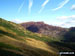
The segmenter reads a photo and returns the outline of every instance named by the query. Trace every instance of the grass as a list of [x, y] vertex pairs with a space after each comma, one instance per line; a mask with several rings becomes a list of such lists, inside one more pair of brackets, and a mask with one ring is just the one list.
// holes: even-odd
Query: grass
[[2, 30], [0, 30], [0, 35], [5, 35], [16, 39], [26, 41], [24, 39], [20, 38], [18, 38], [20, 37], [11, 33], [6, 32]]
[[[19, 41], [19, 40], [17, 41], [16, 40], [8, 39], [8, 38], [5, 39], [10, 40], [12, 42], [6, 41], [6, 40], [4, 42], [0, 42], [0, 51], [2, 52], [0, 54], [3, 54], [4, 55], [3, 53], [5, 53], [5, 56], [10, 54], [11, 56], [14, 55], [14, 56], [21, 55], [20, 53], [18, 53], [18, 54], [16, 52], [20, 52], [23, 53], [22, 56], [28, 55], [27, 56], [46, 56], [47, 55], [47, 56], [50, 56], [51, 55], [51, 56], [57, 56], [57, 54], [54, 54], [54, 53], [50, 52], [49, 51], [42, 49], [44, 47], [45, 48], [44, 44], [43, 43], [40, 44], [40, 42], [39, 42], [39, 45], [36, 45], [37, 47], [31, 46], [31, 45], [26, 44], [25, 42], [24, 43]], [[6, 48], [11, 50], [8, 51], [8, 50], [5, 50], [1, 48]], [[36, 40], [31, 42], [34, 42], [34, 44], [36, 44], [35, 41], [38, 43]], [[39, 48], [40, 46], [39, 45], [43, 45], [41, 48]], [[16, 50], [16, 52], [14, 52], [12, 50], [14, 50], [15, 51]], [[5, 43], [8, 43], [8, 44], [5, 44]], [[4, 51], [1, 51], [1, 50], [4, 50]], [[30, 39], [31, 41], [32, 39]], [[15, 46], [17, 46], [15, 47]], [[10, 37], [9, 37], [10, 38]], [[6, 42], [5, 42], [6, 41]], [[16, 44], [16, 45], [15, 45]], [[33, 44], [32, 44], [33, 45]], [[13, 54], [14, 53], [14, 54]], [[17, 54], [17, 55], [16, 54]]]
[[2, 42], [0, 42], [0, 49], [3, 48], [11, 49], [15, 50], [20, 51], [20, 49], [16, 47], [15, 47], [12, 45], [6, 44]]
[[[2, 26], [6, 28], [8, 30], [9, 29], [13, 31], [14, 33], [15, 31], [17, 35], [21, 36], [25, 36], [25, 32], [23, 30], [25, 29], [21, 29], [20, 26], [14, 23], [6, 21], [2, 19], [0, 19], [0, 26]], [[12, 23], [12, 24], [11, 25], [11, 23]], [[14, 25], [15, 25], [15, 26], [14, 27]]]
[[18, 53], [13, 52], [12, 50], [16, 51], [15, 50], [17, 51], [15, 52], [20, 51], [21, 51], [19, 48], [15, 47], [12, 45], [6, 44], [2, 42], [0, 42], [0, 56], [9, 56], [7, 55], [14, 56], [24, 56]]
[[34, 38], [34, 39], [46, 42], [48, 42], [52, 40], [51, 38], [53, 37], [50, 38], [48, 37], [41, 37], [35, 34], [34, 35], [26, 34], [25, 36], [29, 37], [30, 38]]
[[[0, 26], [4, 27], [4, 29], [5, 27], [7, 31], [8, 30], [10, 32], [9, 30], [10, 30], [15, 33], [19, 36], [23, 37], [21, 36], [25, 37], [29, 38], [27, 37], [31, 38], [35, 38], [34, 39], [46, 42], [48, 42], [52, 40], [52, 37], [45, 37], [43, 36], [41, 37], [38, 35], [26, 30], [23, 29], [25, 28], [20, 28], [23, 26], [20, 26], [12, 22], [9, 22], [5, 20], [1, 19], [0, 20]], [[10, 33], [1, 31], [2, 30], [0, 30], [2, 33], [11, 37], [16, 38], [15, 36]]]
[[26, 30], [19, 25], [12, 22], [7, 21], [2, 19], [0, 19], [0, 56], [9, 56], [7, 55], [14, 56], [58, 56], [58, 54], [56, 54], [58, 50], [59, 51], [70, 51], [68, 50], [72, 51], [75, 50], [74, 46], [75, 48], [75, 43], [65, 43], [60, 41], [60, 39], [63, 39], [61, 38], [57, 37], [59, 38], [53, 38], [55, 37], [41, 35], [41, 37], [39, 34], [33, 33], [27, 30]]

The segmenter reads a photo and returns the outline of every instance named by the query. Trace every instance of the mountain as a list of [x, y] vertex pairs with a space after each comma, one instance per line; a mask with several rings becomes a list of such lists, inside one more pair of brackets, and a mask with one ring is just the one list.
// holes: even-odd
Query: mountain
[[[35, 27], [36, 25], [31, 28], [31, 27], [29, 28], [28, 29], [30, 29], [30, 30], [34, 28], [34, 31], [32, 32], [32, 31], [27, 30], [27, 28], [24, 28], [22, 25], [19, 24], [16, 24], [17, 23], [11, 22], [11, 21], [8, 21], [1, 18], [0, 18], [0, 56], [59, 56], [59, 53], [60, 51], [67, 51], [68, 52], [68, 51], [74, 51], [75, 49], [74, 47], [75, 47], [75, 42], [65, 42], [65, 41], [61, 41], [61, 39], [63, 40], [61, 36], [60, 37], [61, 39], [58, 38], [58, 37], [55, 38], [51, 36], [48, 36], [43, 34], [39, 34], [41, 29], [42, 29], [42, 27], [46, 28], [46, 27], [50, 27], [50, 25], [47, 25], [48, 26], [44, 25], [44, 23], [43, 22], [37, 22], [37, 25], [38, 25], [38, 23], [39, 23], [39, 25], [36, 30], [36, 27]], [[65, 39], [66, 38], [65, 36], [67, 33], [72, 31], [72, 33], [71, 34], [73, 34], [73, 35], [71, 35], [72, 36], [72, 40], [74, 38], [75, 35], [74, 34], [75, 34], [75, 32], [74, 32], [75, 28], [72, 28], [67, 31], [63, 36], [65, 40], [67, 40]], [[57, 27], [56, 28], [51, 29], [52, 31], [53, 29], [55, 30], [55, 29], [57, 29]], [[60, 29], [65, 29], [65, 28], [60, 28], [59, 26], [58, 28], [60, 28]], [[47, 28], [49, 31], [50, 29]], [[44, 26], [41, 26], [41, 25], [44, 25]], [[51, 27], [54, 27], [54, 26], [51, 26]], [[40, 29], [39, 27], [41, 27]], [[45, 31], [45, 29], [43, 29]], [[32, 22], [33, 25], [33, 22]], [[38, 31], [37, 30], [38, 29]], [[31, 24], [31, 23], [30, 23]], [[27, 25], [28, 26], [28, 25]], [[30, 25], [29, 25], [30, 26]], [[73, 34], [74, 33], [74, 34]]]
[[51, 36], [54, 37], [63, 35], [66, 31], [67, 32], [68, 29], [59, 27], [46, 24], [43, 22], [27, 22], [25, 23], [21, 23], [22, 26], [26, 29], [30, 31], [35, 33], [39, 33], [45, 35]]

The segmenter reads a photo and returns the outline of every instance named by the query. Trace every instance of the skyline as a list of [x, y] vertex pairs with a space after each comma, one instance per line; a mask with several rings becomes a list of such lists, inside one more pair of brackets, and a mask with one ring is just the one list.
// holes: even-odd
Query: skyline
[[38, 0], [0, 0], [0, 18], [4, 18], [4, 19], [18, 23], [27, 22], [32, 21], [36, 21], [34, 22], [39, 21], [43, 21], [48, 24], [51, 25], [63, 27], [75, 27], [75, 0], [40, 0], [42, 1]]

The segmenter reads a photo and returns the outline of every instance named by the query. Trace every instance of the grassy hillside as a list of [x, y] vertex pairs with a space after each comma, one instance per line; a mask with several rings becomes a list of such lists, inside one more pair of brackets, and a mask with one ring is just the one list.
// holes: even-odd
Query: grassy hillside
[[43, 36], [39, 34], [36, 34], [35, 32], [35, 34], [25, 29], [21, 26], [15, 23], [7, 21], [1, 18], [0, 19], [0, 56], [9, 56], [7, 55], [14, 56], [58, 56], [58, 54], [55, 54], [59, 51], [58, 50], [52, 47], [45, 43], [48, 42], [52, 39], [50, 39], [46, 36]]
[[74, 46], [75, 48], [75, 42], [70, 43], [62, 41], [61, 40], [65, 38], [61, 37], [54, 37], [42, 35], [37, 33], [33, 33], [25, 29], [20, 25], [9, 21], [3, 20], [5, 19], [0, 18], [0, 56], [9, 56], [7, 55], [14, 56], [60, 56], [57, 54], [61, 51], [74, 51], [75, 50]]

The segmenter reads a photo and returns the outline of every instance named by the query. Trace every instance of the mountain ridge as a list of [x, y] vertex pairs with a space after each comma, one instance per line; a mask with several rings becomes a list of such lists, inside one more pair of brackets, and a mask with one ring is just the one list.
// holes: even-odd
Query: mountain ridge
[[[23, 23], [19, 24], [21, 25], [26, 29], [32, 32], [44, 34], [42, 35], [50, 35], [54, 37], [58, 35], [62, 35], [59, 33], [65, 34], [63, 33], [67, 32], [68, 29], [67, 28], [57, 27], [59, 26], [54, 26], [46, 24], [43, 22], [25, 22], [27, 23]], [[35, 31], [34, 32], [34, 30], [35, 30]], [[51, 32], [50, 33], [50, 31], [51, 31]], [[54, 33], [54, 34], [53, 35], [53, 33]]]

